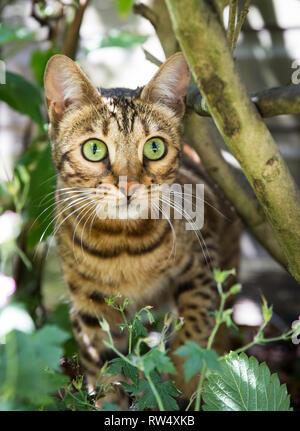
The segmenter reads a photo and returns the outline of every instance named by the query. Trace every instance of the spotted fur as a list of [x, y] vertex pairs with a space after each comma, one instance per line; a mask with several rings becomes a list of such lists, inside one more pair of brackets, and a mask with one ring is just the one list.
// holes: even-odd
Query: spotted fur
[[[151, 304], [158, 309], [162, 306], [177, 311], [185, 320], [184, 326], [175, 337], [171, 346], [172, 352], [188, 340], [193, 340], [205, 347], [213, 324], [211, 312], [217, 307], [217, 293], [213, 281], [212, 268], [237, 266], [238, 223], [234, 214], [206, 177], [199, 162], [192, 159], [192, 150], [183, 151], [182, 124], [185, 94], [189, 79], [188, 69], [182, 54], [178, 53], [168, 59], [146, 87], [135, 90], [122, 89], [96, 90], [77, 66], [65, 56], [55, 56], [49, 61], [45, 75], [45, 86], [49, 113], [53, 160], [58, 174], [56, 198], [56, 239], [65, 281], [70, 295], [72, 325], [81, 353], [81, 360], [91, 389], [95, 388], [101, 366], [114, 356], [102, 342], [108, 338], [98, 324], [103, 316], [109, 322], [117, 349], [125, 352], [127, 348], [127, 333], [120, 332], [121, 314], [106, 304], [104, 298], [119, 295], [134, 301], [128, 312], [129, 316], [142, 306]], [[205, 184], [205, 221], [200, 241], [194, 231], [185, 229], [185, 220], [171, 219], [172, 227], [167, 219], [112, 220], [99, 218], [95, 210], [122, 189], [118, 179], [126, 175], [130, 184], [146, 186], [146, 195], [139, 196], [138, 187], [132, 195], [128, 192], [123, 196], [128, 206], [133, 198], [147, 199], [152, 184]], [[87, 161], [82, 155], [82, 143], [91, 138], [101, 139], [108, 147], [108, 157], [98, 163]], [[167, 143], [167, 154], [160, 161], [148, 161], [143, 156], [143, 145], [150, 137], [161, 137]], [[195, 390], [195, 382], [184, 383], [181, 358], [173, 354], [173, 359], [180, 372], [173, 377], [186, 398]], [[118, 392], [109, 399], [119, 398]]]

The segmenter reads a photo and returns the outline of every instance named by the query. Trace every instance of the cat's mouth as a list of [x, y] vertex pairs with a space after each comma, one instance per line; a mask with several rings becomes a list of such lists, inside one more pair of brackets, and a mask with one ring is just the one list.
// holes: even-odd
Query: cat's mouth
[[133, 195], [128, 197], [126, 195], [122, 198], [117, 199], [99, 203], [96, 210], [97, 216], [101, 219], [111, 219], [124, 220], [143, 219], [148, 218], [149, 207], [148, 203], [148, 199], [140, 199]]

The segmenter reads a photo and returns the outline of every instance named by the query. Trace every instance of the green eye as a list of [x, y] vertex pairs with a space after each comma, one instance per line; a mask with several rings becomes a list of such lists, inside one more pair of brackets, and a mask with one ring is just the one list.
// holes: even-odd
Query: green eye
[[97, 139], [91, 139], [87, 141], [82, 145], [82, 152], [84, 157], [88, 160], [94, 162], [98, 162], [105, 158], [107, 154], [107, 147], [105, 143]]
[[166, 145], [164, 141], [160, 138], [151, 138], [145, 143], [143, 151], [145, 157], [153, 161], [161, 159], [166, 153]]

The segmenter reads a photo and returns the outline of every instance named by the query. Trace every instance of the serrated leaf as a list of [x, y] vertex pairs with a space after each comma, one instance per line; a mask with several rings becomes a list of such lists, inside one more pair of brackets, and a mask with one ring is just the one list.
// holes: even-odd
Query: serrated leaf
[[133, 339], [134, 345], [138, 339], [141, 338], [147, 337], [148, 333], [147, 329], [144, 326], [139, 319], [136, 319], [133, 326]]
[[137, 368], [131, 365], [127, 362], [125, 361], [121, 358], [116, 358], [110, 361], [110, 365], [107, 371], [108, 374], [118, 374], [122, 372], [123, 369], [124, 374], [127, 378], [131, 379], [134, 385], [136, 385], [138, 381], [139, 376], [139, 372]]
[[155, 369], [156, 368], [159, 372], [164, 373], [176, 373], [176, 370], [171, 360], [166, 354], [166, 352], [161, 352], [158, 348], [154, 348], [141, 357], [142, 363], [143, 361], [144, 369], [145, 373], [149, 373]]
[[[165, 410], [169, 411], [180, 410], [174, 397], [180, 396], [180, 393], [172, 381], [162, 381], [160, 376], [156, 372], [152, 372], [150, 375], [153, 382], [160, 396]], [[147, 408], [156, 407], [158, 406], [156, 399], [149, 384], [147, 380], [143, 379], [138, 380], [138, 385], [129, 385], [124, 382], [122, 384], [127, 392], [130, 392], [132, 396], [138, 397], [137, 401], [136, 406], [139, 410], [143, 410]], [[140, 396], [141, 392], [143, 394]]]
[[216, 370], [220, 369], [220, 365], [218, 359], [218, 357], [215, 351], [201, 348], [198, 344], [192, 341], [187, 341], [185, 345], [176, 350], [175, 353], [176, 354], [183, 357], [188, 356], [188, 358], [184, 363], [185, 377], [187, 381], [193, 376], [202, 370], [204, 360], [208, 369], [212, 370]]
[[50, 395], [55, 392], [68, 381], [67, 377], [57, 373], [59, 370], [59, 363], [63, 350], [61, 345], [70, 336], [57, 327], [47, 325], [34, 333], [28, 334], [17, 331], [10, 332], [7, 336], [5, 346], [0, 346], [0, 382], [4, 382], [0, 387], [0, 395], [12, 402], [28, 404], [33, 407], [37, 407], [53, 404], [53, 399]]
[[245, 353], [238, 354], [233, 352], [221, 361], [222, 370], [209, 375], [204, 385], [204, 392], [203, 397], [204, 403], [203, 410], [210, 411], [288, 411], [293, 409], [290, 406], [290, 398], [285, 385], [281, 385], [277, 374], [271, 375], [270, 371], [265, 363], [259, 364], [255, 357], [248, 358]]

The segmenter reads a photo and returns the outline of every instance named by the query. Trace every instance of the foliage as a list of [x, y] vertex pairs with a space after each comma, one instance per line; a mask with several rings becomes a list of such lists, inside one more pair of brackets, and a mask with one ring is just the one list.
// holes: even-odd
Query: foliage
[[116, 7], [121, 16], [127, 15], [131, 10], [133, 6], [134, 2], [134, 0], [114, 0]]
[[43, 125], [43, 118], [41, 110], [41, 106], [43, 103], [41, 92], [38, 88], [20, 75], [7, 71], [6, 74], [6, 85], [0, 85], [0, 100], [6, 102], [9, 106], [23, 114], [28, 115], [33, 121], [37, 123], [41, 126]]
[[[120, 312], [124, 320], [119, 331], [127, 331], [129, 338], [128, 351], [126, 355], [116, 350], [107, 320], [99, 322], [109, 337], [106, 346], [114, 351], [117, 357], [104, 365], [100, 371], [100, 388], [97, 394], [88, 393], [83, 382], [83, 374], [67, 377], [60, 365], [67, 360], [78, 364], [77, 347], [73, 337], [66, 304], [60, 304], [52, 313], [44, 315], [40, 287], [47, 250], [45, 245], [40, 264], [33, 258], [38, 245], [53, 234], [53, 206], [56, 177], [51, 159], [51, 150], [47, 135], [47, 122], [43, 92], [43, 77], [46, 63], [52, 55], [63, 51], [64, 34], [53, 32], [53, 23], [62, 18], [47, 15], [43, 2], [36, 2], [43, 24], [50, 31], [46, 49], [36, 49], [32, 52], [30, 66], [34, 83], [19, 74], [7, 71], [5, 85], [0, 85], [0, 99], [13, 109], [26, 116], [30, 127], [29, 142], [20, 158], [15, 162], [13, 178], [0, 185], [0, 265], [0, 410], [100, 410], [95, 405], [95, 400], [110, 389], [108, 378], [122, 373], [127, 381], [121, 381], [123, 389], [129, 393], [137, 410], [151, 409], [178, 410], [177, 398], [181, 395], [171, 378], [176, 373], [167, 344], [185, 323], [168, 313], [162, 320], [153, 314], [150, 306], [145, 306], [129, 320], [124, 312], [130, 303], [126, 298], [121, 304], [119, 297], [106, 298], [107, 304]], [[204, 410], [252, 409], [289, 410], [289, 399], [285, 386], [280, 386], [277, 374], [271, 376], [267, 366], [241, 353], [253, 345], [273, 341], [290, 339], [297, 328], [270, 340], [264, 337], [264, 330], [272, 315], [272, 309], [263, 298], [262, 312], [264, 320], [252, 342], [228, 356], [220, 358], [212, 348], [215, 336], [221, 324], [232, 326], [231, 309], [224, 310], [228, 296], [237, 294], [241, 288], [239, 284], [224, 292], [222, 285], [234, 271], [215, 270], [216, 287], [220, 295], [220, 308], [214, 312], [215, 325], [205, 349], [190, 340], [175, 353], [185, 359], [184, 366], [186, 380], [198, 375], [199, 381], [196, 393], [192, 396], [187, 409], [194, 404], [196, 410], [200, 409], [203, 389]], [[92, 45], [83, 48], [83, 57], [93, 50], [114, 46], [125, 49], [146, 42], [147, 36], [115, 29], [94, 40]], [[26, 43], [35, 40], [35, 34], [24, 27], [9, 27], [0, 23], [0, 48], [8, 43], [11, 48], [6, 57], [12, 56]], [[115, 0], [116, 9], [121, 16], [127, 15], [133, 7], [134, 0]], [[63, 16], [63, 25], [56, 25], [57, 29], [71, 27], [67, 16]], [[104, 410], [117, 410], [118, 406], [104, 402]], [[157, 339], [153, 339], [149, 328], [156, 331]], [[255, 391], [258, 395], [257, 404], [253, 404]]]
[[261, 364], [253, 357], [248, 358], [244, 353], [238, 354], [233, 352], [221, 361], [221, 371], [212, 373], [208, 376], [207, 382], [204, 385], [204, 392], [203, 399], [205, 403], [202, 410], [227, 411], [283, 411], [292, 410], [290, 407], [290, 396], [287, 394], [286, 385], [280, 385], [279, 379], [276, 373], [271, 375], [269, 369], [265, 363]]
[[[108, 392], [110, 387], [106, 377], [124, 374], [126, 381], [121, 380], [122, 387], [134, 400], [135, 409], [140, 410], [156, 408], [163, 410], [178, 410], [177, 398], [181, 394], [168, 375], [177, 374], [165, 343], [179, 331], [184, 323], [171, 314], [166, 315], [155, 343], [149, 332], [156, 319], [150, 311], [150, 307], [144, 307], [136, 313], [130, 321], [126, 318], [125, 309], [131, 303], [126, 299], [120, 303], [120, 297], [106, 298], [107, 304], [120, 312], [125, 320], [120, 326], [121, 331], [128, 331], [131, 341], [128, 354], [124, 355], [115, 347], [108, 322], [104, 319], [98, 323], [108, 335], [109, 340], [103, 343], [115, 352], [117, 357], [105, 364], [100, 371], [99, 378], [100, 386], [98, 394], [89, 394], [83, 386], [83, 378], [80, 374], [70, 382], [67, 377], [61, 374], [59, 363], [62, 355], [72, 357], [74, 350], [68, 351], [66, 344], [72, 336], [66, 305], [60, 305], [41, 329], [32, 331], [32, 327], [17, 329], [8, 327], [4, 344], [0, 345], [0, 383], [0, 404], [2, 410], [48, 409], [55, 410], [98, 410], [94, 403], [96, 398]], [[224, 310], [224, 298], [237, 293], [241, 289], [234, 286], [224, 294], [222, 284], [232, 272], [217, 272], [215, 276], [221, 298], [220, 309], [215, 313], [216, 323], [206, 349], [189, 340], [174, 353], [187, 359], [184, 363], [185, 375], [187, 382], [192, 376], [199, 375], [199, 383], [196, 393], [191, 397], [188, 410], [195, 401], [195, 408], [200, 407], [203, 389], [204, 410], [290, 410], [290, 401], [285, 385], [280, 386], [277, 374], [271, 375], [266, 364], [259, 364], [255, 358], [249, 358], [243, 353], [234, 352], [221, 358], [211, 348], [216, 331], [221, 322], [226, 322], [227, 310]], [[265, 312], [270, 309], [265, 300], [262, 307], [265, 320], [254, 339], [255, 343], [273, 341], [262, 337], [261, 332], [270, 319], [270, 313]], [[292, 330], [277, 338], [288, 339], [294, 334]], [[105, 403], [103, 408], [111, 410], [118, 407]], [[209, 370], [206, 383], [204, 378]]]
[[40, 409], [55, 403], [51, 395], [67, 382], [67, 377], [60, 374], [58, 364], [63, 352], [61, 345], [68, 338], [68, 334], [54, 326], [46, 326], [33, 333], [29, 334], [14, 330], [7, 335], [5, 344], [0, 345], [0, 382], [3, 382], [0, 388], [0, 402], [7, 406], [16, 406], [18, 410], [23, 409]]
[[4, 23], [0, 23], [0, 46], [11, 42], [17, 42], [25, 40], [30, 40], [34, 39], [34, 33], [30, 31], [25, 27], [21, 27], [19, 26], [15, 27], [11, 27], [3, 24]]
[[202, 370], [204, 362], [205, 362], [208, 368], [212, 370], [219, 370], [220, 368], [217, 355], [215, 351], [201, 348], [197, 343], [188, 340], [185, 346], [181, 346], [176, 352], [177, 355], [185, 357], [188, 356], [188, 359], [184, 362], [184, 366], [185, 374], [186, 381], [190, 380], [192, 376], [199, 373]]

